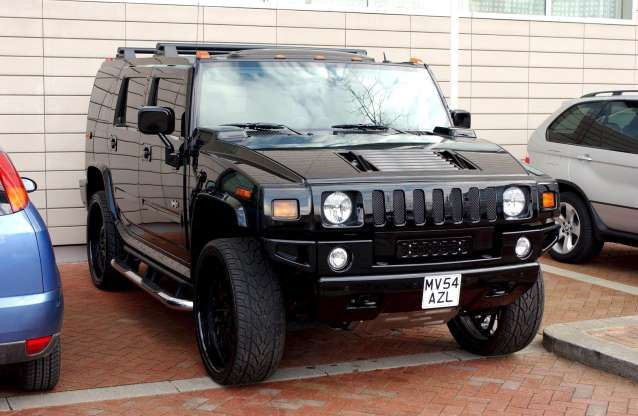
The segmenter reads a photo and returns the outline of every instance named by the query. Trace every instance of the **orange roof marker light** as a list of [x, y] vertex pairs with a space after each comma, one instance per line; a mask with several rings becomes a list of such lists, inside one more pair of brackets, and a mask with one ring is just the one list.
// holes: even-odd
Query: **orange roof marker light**
[[210, 55], [208, 51], [202, 50], [197, 50], [196, 53], [196, 58], [199, 59], [206, 59], [210, 58]]
[[411, 64], [416, 65], [422, 65], [423, 63], [424, 62], [420, 59], [415, 57], [411, 57], [409, 61]]
[[286, 56], [283, 54], [278, 54], [274, 56], [274, 59], [286, 59]]
[[252, 190], [242, 187], [236, 187], [235, 190], [235, 196], [247, 200], [251, 199], [252, 195]]
[[358, 56], [353, 56], [351, 59], [351, 61], [362, 61], [363, 59], [362, 57]]
[[326, 59], [324, 55], [318, 54], [313, 57], [314, 60], [324, 60]]

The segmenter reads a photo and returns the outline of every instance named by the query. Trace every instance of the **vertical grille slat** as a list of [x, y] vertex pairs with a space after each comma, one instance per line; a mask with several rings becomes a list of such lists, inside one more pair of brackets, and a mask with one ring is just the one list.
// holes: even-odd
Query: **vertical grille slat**
[[495, 221], [497, 218], [497, 200], [496, 193], [495, 189], [490, 187], [485, 189], [481, 190], [481, 205], [484, 206], [486, 217], [489, 221]]
[[383, 191], [376, 190], [372, 192], [372, 200], [373, 216], [375, 225], [380, 226], [385, 225], [385, 206], [384, 195]]
[[434, 189], [432, 193], [432, 216], [434, 224], [440, 224], [444, 223], [445, 219], [444, 204], [445, 206], [444, 195], [443, 190], [439, 189]]
[[425, 224], [426, 220], [425, 213], [425, 195], [423, 190], [419, 189], [413, 191], [413, 212], [414, 220], [416, 225], [420, 225]]
[[405, 224], [405, 196], [403, 190], [395, 190], [393, 193], [393, 219], [395, 225], [401, 225]]
[[495, 222], [498, 217], [498, 195], [497, 188], [492, 187], [482, 188], [473, 186], [464, 188], [430, 188], [386, 189], [369, 191], [367, 202], [366, 213], [371, 213], [373, 223], [376, 227], [409, 225], [414, 226], [454, 224], [475, 224], [484, 221]]
[[463, 208], [462, 193], [459, 188], [453, 188], [450, 193], [449, 198], [451, 210], [451, 216], [454, 223], [459, 223], [463, 221]]
[[467, 207], [466, 211], [471, 222], [476, 222], [480, 221], [480, 192], [478, 188], [472, 186], [467, 194]]

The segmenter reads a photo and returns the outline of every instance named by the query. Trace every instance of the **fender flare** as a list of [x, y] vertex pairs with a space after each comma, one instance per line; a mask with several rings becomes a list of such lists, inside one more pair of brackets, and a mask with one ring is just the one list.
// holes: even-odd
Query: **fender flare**
[[112, 177], [110, 169], [106, 165], [102, 164], [91, 164], [86, 167], [87, 174], [90, 167], [91, 168], [96, 168], [100, 172], [106, 197], [108, 209], [110, 210], [113, 217], [114, 218], [119, 220], [119, 214], [115, 200]]

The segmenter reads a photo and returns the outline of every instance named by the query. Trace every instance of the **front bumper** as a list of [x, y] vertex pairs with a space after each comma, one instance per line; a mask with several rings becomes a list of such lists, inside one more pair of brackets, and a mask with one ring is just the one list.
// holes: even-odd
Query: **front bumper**
[[[350, 321], [374, 319], [379, 313], [403, 312], [421, 311], [424, 277], [432, 275], [458, 273], [462, 275], [461, 291], [458, 309], [444, 310], [440, 320], [446, 320], [462, 311], [477, 311], [510, 304], [529, 289], [537, 281], [541, 266], [536, 262], [521, 264], [486, 268], [454, 270], [441, 273], [415, 273], [380, 275], [339, 276], [320, 277], [318, 285], [319, 294], [318, 305], [318, 319], [328, 321]], [[437, 313], [435, 308], [427, 313]]]

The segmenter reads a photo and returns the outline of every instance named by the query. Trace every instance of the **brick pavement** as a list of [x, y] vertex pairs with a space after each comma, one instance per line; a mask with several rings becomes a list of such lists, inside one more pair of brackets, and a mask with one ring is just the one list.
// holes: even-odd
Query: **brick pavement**
[[16, 412], [13, 414], [47, 416], [128, 415], [329, 415], [356, 416], [387, 415], [548, 415], [638, 415], [638, 384], [556, 357], [551, 354], [542, 352], [452, 364], [424, 366], [304, 380], [159, 396], [152, 398], [110, 401]]
[[554, 261], [548, 254], [542, 258], [542, 262], [554, 266], [564, 269], [570, 270], [629, 285], [638, 286], [638, 248], [612, 243], [606, 243], [601, 254], [585, 264], [580, 265], [561, 263]]
[[[192, 321], [189, 314], [179, 313], [167, 309], [140, 291], [134, 289], [122, 292], [100, 292], [91, 285], [86, 264], [68, 264], [60, 266], [66, 297], [66, 309], [63, 333], [63, 374], [57, 391], [69, 390], [198, 377], [205, 375], [195, 346]], [[422, 328], [393, 329], [364, 324], [351, 331], [339, 331], [322, 326], [301, 328], [289, 332], [282, 367], [321, 364], [359, 359], [447, 350], [458, 348], [444, 325]], [[546, 274], [546, 311], [543, 325], [597, 318], [638, 314], [638, 297], [551, 274]], [[474, 388], [468, 377], [483, 377], [493, 363], [462, 364], [441, 366], [441, 371], [454, 376], [449, 379], [450, 387], [462, 382]], [[613, 245], [605, 248], [603, 255], [616, 258], [614, 270], [622, 275], [638, 253], [630, 250], [628, 255]], [[499, 359], [497, 367], [513, 365], [527, 368], [534, 363], [533, 368], [551, 362], [551, 354], [536, 359], [515, 357]], [[418, 370], [407, 369], [383, 371], [385, 377], [414, 377]], [[223, 390], [231, 402], [243, 402], [243, 393], [235, 399], [236, 392], [257, 391], [253, 388]], [[0, 376], [0, 397], [14, 392]], [[121, 406], [117, 412], [123, 413], [127, 403], [146, 402], [132, 400], [118, 404], [109, 402], [108, 406]], [[571, 368], [567, 361], [555, 359], [551, 367]], [[602, 377], [601, 373], [589, 373], [583, 366], [579, 371], [586, 377]], [[90, 405], [72, 407], [85, 414], [90, 414]], [[42, 414], [66, 414], [60, 409], [53, 408]], [[460, 369], [465, 368], [481, 368], [481, 374], [468, 375], [474, 371]], [[174, 400], [179, 401], [178, 397], [200, 397], [200, 393], [175, 396]], [[367, 383], [368, 375], [358, 375], [362, 378], [354, 384]], [[302, 381], [276, 384], [296, 387]], [[577, 270], [591, 275], [597, 272], [586, 268]], [[163, 397], [160, 401], [170, 403], [172, 399]], [[222, 393], [206, 392], [211, 397]], [[508, 379], [502, 385], [513, 386], [517, 384], [507, 383]], [[439, 366], [428, 371], [439, 372]], [[638, 410], [638, 401], [632, 405]], [[130, 414], [142, 414], [132, 410]]]

